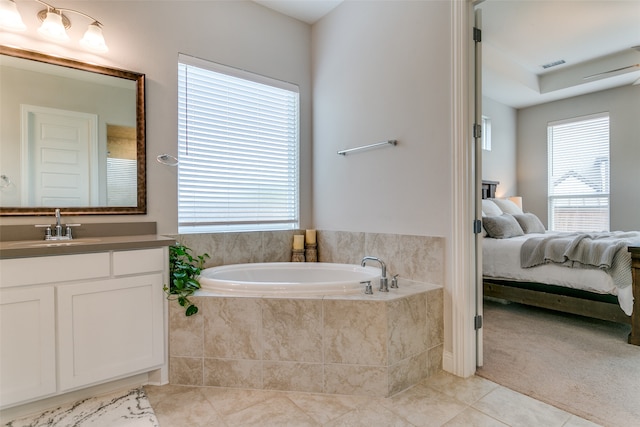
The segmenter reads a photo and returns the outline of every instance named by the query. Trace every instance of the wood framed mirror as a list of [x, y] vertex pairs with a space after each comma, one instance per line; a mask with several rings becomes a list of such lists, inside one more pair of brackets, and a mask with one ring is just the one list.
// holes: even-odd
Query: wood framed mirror
[[145, 78], [144, 74], [97, 65], [4, 46], [0, 46], [0, 152], [0, 216], [48, 215], [56, 208], [69, 215], [114, 214], [146, 214]]

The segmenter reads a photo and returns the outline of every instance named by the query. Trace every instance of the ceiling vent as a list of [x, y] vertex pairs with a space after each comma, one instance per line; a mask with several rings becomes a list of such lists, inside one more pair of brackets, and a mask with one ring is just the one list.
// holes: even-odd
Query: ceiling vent
[[543, 68], [546, 69], [557, 66], [563, 64], [565, 64], [565, 60], [558, 60], [553, 62], [552, 62], [542, 65]]

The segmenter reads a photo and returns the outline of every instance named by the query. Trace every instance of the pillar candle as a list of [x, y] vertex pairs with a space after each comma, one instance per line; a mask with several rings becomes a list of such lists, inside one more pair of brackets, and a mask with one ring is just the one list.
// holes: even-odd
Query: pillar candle
[[308, 229], [310, 230], [306, 230], [306, 243], [309, 244], [316, 244], [316, 230], [314, 229]]
[[299, 250], [304, 249], [304, 235], [294, 235], [293, 238], [293, 249], [295, 250]]

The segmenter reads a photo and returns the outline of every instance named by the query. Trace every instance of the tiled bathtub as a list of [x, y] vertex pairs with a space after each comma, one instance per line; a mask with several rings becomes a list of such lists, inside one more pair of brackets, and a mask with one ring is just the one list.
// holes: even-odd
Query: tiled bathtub
[[[318, 261], [358, 264], [364, 255], [378, 256], [387, 263], [388, 276], [400, 274], [400, 288], [387, 294], [290, 298], [232, 297], [212, 294], [193, 298], [201, 311], [193, 317], [184, 317], [184, 310], [174, 302], [170, 302], [169, 336], [170, 380], [172, 384], [233, 387], [379, 396], [393, 395], [437, 371], [442, 367], [443, 333], [443, 291], [444, 239], [439, 237], [318, 230]], [[282, 262], [290, 260], [293, 231], [181, 235], [177, 239], [199, 254], [206, 252], [212, 256], [205, 267], [250, 262]]]
[[232, 387], [378, 396], [390, 396], [429, 376], [440, 368], [442, 355], [442, 289], [437, 286], [401, 280], [399, 289], [386, 294], [290, 298], [231, 297], [212, 294], [194, 297], [194, 301], [200, 308], [200, 313], [191, 317], [184, 316], [184, 310], [173, 302], [170, 309], [170, 380], [171, 384]]

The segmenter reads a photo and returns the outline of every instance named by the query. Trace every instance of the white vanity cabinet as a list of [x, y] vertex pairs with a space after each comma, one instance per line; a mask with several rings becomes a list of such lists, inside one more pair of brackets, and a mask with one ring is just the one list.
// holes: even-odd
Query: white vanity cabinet
[[49, 395], [56, 392], [55, 317], [55, 307], [54, 288], [50, 286], [39, 286], [22, 289], [0, 289], [0, 404], [4, 406], [36, 397]]
[[166, 246], [144, 249], [0, 260], [0, 348], [1, 354], [0, 407], [6, 407], [149, 371], [164, 364], [164, 296], [162, 288], [165, 281], [168, 257]]

